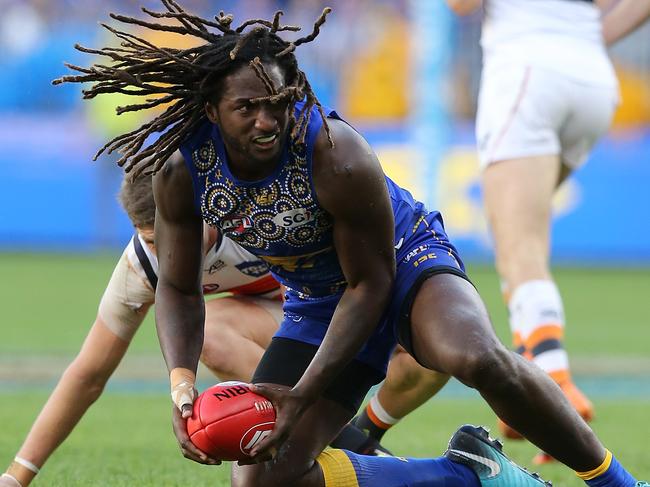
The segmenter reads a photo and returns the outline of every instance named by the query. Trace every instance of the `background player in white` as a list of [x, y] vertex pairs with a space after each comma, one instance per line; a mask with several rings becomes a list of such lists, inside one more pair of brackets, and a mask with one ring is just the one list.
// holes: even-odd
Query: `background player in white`
[[[579, 413], [588, 421], [593, 415], [592, 403], [575, 387], [570, 374], [568, 357], [563, 345], [565, 319], [562, 299], [550, 271], [550, 232], [553, 196], [562, 182], [585, 162], [592, 147], [607, 130], [618, 101], [618, 83], [603, 42], [600, 8], [591, 0], [449, 0], [450, 6], [459, 14], [469, 13], [483, 6], [483, 21], [481, 43], [483, 51], [483, 69], [478, 104], [476, 131], [486, 213], [495, 244], [496, 267], [501, 279], [504, 297], [508, 305], [513, 342], [519, 353], [532, 360], [555, 380]], [[515, 437], [517, 433], [502, 424], [506, 436]], [[550, 459], [543, 454], [536, 458], [538, 464]]]
[[[27, 486], [57, 447], [64, 441], [90, 406], [101, 394], [105, 385], [125, 354], [132, 338], [154, 302], [157, 261], [153, 244], [153, 227], [155, 211], [150, 177], [141, 177], [133, 183], [123, 182], [119, 197], [137, 231], [120, 258], [100, 303], [97, 316], [79, 353], [66, 370], [41, 412], [7, 472], [0, 479], [0, 487]], [[265, 264], [229, 239], [220, 240], [212, 229], [204, 247], [207, 251], [204, 262], [203, 284], [205, 293], [230, 293], [222, 297], [206, 300], [205, 340], [201, 360], [222, 380], [249, 380], [282, 317], [282, 307], [279, 284], [271, 277]]]
[[[601, 33], [600, 9], [589, 0], [447, 0], [448, 5], [460, 16], [484, 8], [482, 43], [484, 54], [484, 66], [477, 121], [477, 135], [487, 213], [495, 241], [497, 270], [501, 276], [515, 343], [521, 353], [534, 361], [552, 376], [585, 419], [592, 419], [593, 407], [571, 380], [567, 355], [562, 345], [564, 318], [562, 301], [549, 269], [549, 233], [552, 197], [563, 180], [584, 162], [593, 144], [606, 132], [618, 99], [617, 81], [603, 42], [613, 43], [640, 25], [650, 14], [650, 0], [621, 0], [603, 17]], [[385, 382], [354, 423], [379, 441], [388, 429], [421, 404], [444, 384], [445, 378], [419, 367], [408, 357], [401, 367], [391, 366]], [[517, 432], [501, 423], [505, 436], [519, 437]], [[542, 452], [534, 461], [541, 464], [552, 459]]]

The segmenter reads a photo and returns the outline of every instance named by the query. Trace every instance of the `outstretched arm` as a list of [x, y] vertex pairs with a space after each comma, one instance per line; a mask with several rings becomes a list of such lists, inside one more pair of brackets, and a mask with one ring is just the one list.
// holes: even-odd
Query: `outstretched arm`
[[[56, 449], [68, 436], [88, 409], [101, 394], [107, 381], [121, 360], [128, 347], [128, 343], [111, 332], [98, 316], [78, 355], [66, 369], [32, 427], [17, 455], [21, 459], [26, 460], [40, 469]], [[14, 462], [7, 472], [19, 480], [23, 487], [27, 487], [36, 474], [35, 469], [31, 469], [20, 463]]]
[[[333, 217], [334, 242], [340, 265], [347, 281], [347, 287], [336, 309], [324, 339], [312, 361], [294, 388], [284, 397], [273, 397], [274, 392], [270, 391], [270, 399], [276, 399], [277, 413], [276, 426], [267, 440], [254, 453], [263, 457], [287, 438], [292, 424], [356, 355], [375, 329], [388, 302], [395, 275], [394, 222], [392, 209], [383, 172], [375, 155], [364, 139], [344, 122], [329, 120], [336, 147], [330, 148], [325, 138], [319, 139], [314, 152], [314, 184], [319, 202]], [[256, 391], [269, 394], [268, 388], [257, 386]]]
[[[123, 254], [115, 269], [102, 299], [97, 317], [77, 356], [67, 368], [38, 416], [17, 455], [19, 461], [12, 464], [6, 473], [18, 480], [23, 487], [29, 485], [37, 472], [76, 426], [87, 410], [101, 394], [106, 383], [123, 357], [133, 335], [143, 320], [154, 297], [153, 289], [147, 286], [141, 278], [130, 270], [126, 254]], [[6, 485], [0, 479], [0, 486]]]
[[603, 29], [603, 36], [606, 44], [610, 45], [616, 42], [636, 29], [650, 17], [650, 0], [621, 0], [610, 10], [605, 14], [602, 21]]

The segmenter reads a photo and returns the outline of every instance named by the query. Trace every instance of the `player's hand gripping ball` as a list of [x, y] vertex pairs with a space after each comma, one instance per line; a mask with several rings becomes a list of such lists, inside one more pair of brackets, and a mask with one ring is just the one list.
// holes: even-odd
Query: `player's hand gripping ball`
[[264, 397], [252, 392], [244, 382], [230, 381], [217, 384], [207, 389], [198, 396], [194, 403], [192, 416], [187, 420], [187, 432], [193, 444], [214, 459], [229, 461], [244, 460], [250, 458], [249, 452], [264, 438], [269, 435], [274, 426], [276, 417], [272, 403]]

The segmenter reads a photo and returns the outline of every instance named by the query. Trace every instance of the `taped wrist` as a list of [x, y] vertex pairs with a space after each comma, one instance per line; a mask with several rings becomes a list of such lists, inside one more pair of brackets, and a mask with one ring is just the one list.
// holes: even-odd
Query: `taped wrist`
[[182, 368], [174, 368], [170, 373], [171, 396], [174, 403], [181, 410], [183, 405], [187, 404], [192, 405], [196, 395], [195, 384], [196, 378], [194, 372], [188, 369]]

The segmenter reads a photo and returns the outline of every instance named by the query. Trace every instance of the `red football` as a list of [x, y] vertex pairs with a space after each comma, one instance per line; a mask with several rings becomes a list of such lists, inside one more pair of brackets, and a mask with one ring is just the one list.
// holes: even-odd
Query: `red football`
[[244, 382], [230, 381], [217, 384], [207, 389], [198, 396], [194, 403], [192, 416], [187, 420], [187, 430], [193, 444], [214, 459], [230, 461], [247, 459], [252, 448], [271, 432], [275, 423], [276, 416], [272, 403], [264, 397], [252, 392]]

